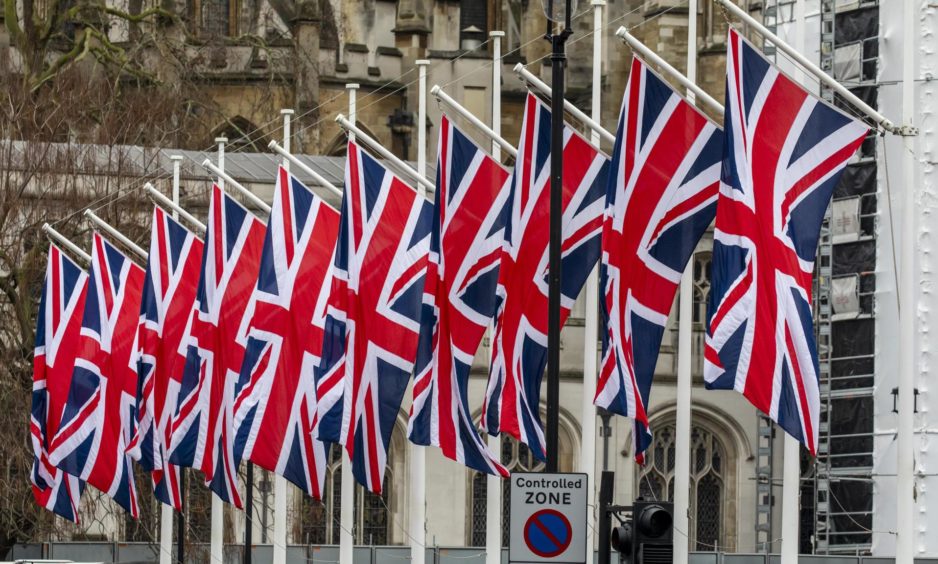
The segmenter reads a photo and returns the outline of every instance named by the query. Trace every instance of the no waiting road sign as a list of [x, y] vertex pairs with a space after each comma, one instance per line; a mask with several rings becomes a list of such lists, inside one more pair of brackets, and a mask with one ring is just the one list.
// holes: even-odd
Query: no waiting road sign
[[510, 528], [509, 561], [513, 564], [538, 564], [548, 562], [558, 564], [585, 564], [587, 560], [586, 528], [587, 524], [587, 478], [586, 474], [561, 473], [513, 473], [510, 478]]

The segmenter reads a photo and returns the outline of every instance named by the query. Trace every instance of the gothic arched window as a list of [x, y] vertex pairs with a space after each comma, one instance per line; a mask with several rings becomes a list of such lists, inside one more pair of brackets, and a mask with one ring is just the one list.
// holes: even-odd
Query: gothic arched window
[[[486, 537], [487, 474], [470, 471], [470, 509], [468, 541], [469, 546], [485, 546]], [[530, 449], [524, 444], [503, 433], [501, 444], [501, 462], [511, 472], [538, 472], [544, 469], [545, 464], [535, 458]], [[573, 452], [574, 446], [572, 436], [562, 423], [559, 435], [559, 458], [558, 471], [563, 472], [571, 472], [574, 467]], [[501, 542], [503, 547], [507, 547], [509, 542], [510, 481], [506, 479], [502, 481], [502, 497]]]
[[[294, 541], [304, 544], [339, 544], [341, 531], [342, 447], [334, 444], [329, 454], [329, 463], [327, 467], [322, 502], [315, 501], [305, 495], [298, 495], [297, 516], [294, 520]], [[384, 545], [393, 544], [392, 532], [393, 520], [391, 513], [395, 469], [401, 441], [401, 430], [396, 426], [388, 454], [381, 495], [374, 494], [356, 483], [354, 498], [355, 505], [353, 531], [355, 544]]]
[[706, 323], [707, 309], [707, 305], [710, 289], [712, 253], [708, 251], [695, 253], [693, 257], [693, 323], [701, 326]]
[[[729, 499], [728, 488], [731, 477], [727, 449], [716, 434], [703, 427], [693, 426], [691, 433], [689, 513], [691, 517], [688, 533], [693, 551], [714, 551], [726, 548], [728, 544], [725, 524], [728, 520], [726, 507]], [[638, 494], [647, 499], [662, 499], [673, 500], [674, 490], [675, 446], [675, 428], [673, 422], [654, 426], [654, 439], [646, 455], [646, 465], [638, 470]]]

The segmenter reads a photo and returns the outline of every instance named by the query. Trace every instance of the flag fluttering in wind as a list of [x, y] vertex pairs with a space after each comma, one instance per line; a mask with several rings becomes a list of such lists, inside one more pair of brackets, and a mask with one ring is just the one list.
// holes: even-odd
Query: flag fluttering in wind
[[78, 477], [106, 493], [135, 518], [139, 515], [131, 460], [125, 451], [130, 441], [135, 415], [135, 401], [137, 377], [132, 361], [144, 275], [144, 271], [99, 234], [94, 233], [90, 277], [82, 320], [80, 342], [62, 422], [50, 448], [50, 461], [68, 473]]
[[725, 134], [721, 183], [715, 229], [704, 376], [709, 388], [735, 389], [815, 454], [817, 446], [820, 404], [817, 349], [813, 330], [811, 286], [815, 255], [822, 220], [840, 174], [867, 134], [868, 127], [809, 93], [777, 69], [736, 31], [730, 28], [728, 41]]
[[651, 441], [646, 408], [665, 326], [681, 276], [700, 238], [715, 217], [720, 174], [722, 131], [636, 57], [633, 61], [621, 108], [606, 198], [601, 269], [602, 307], [604, 321], [602, 365], [594, 404], [634, 420], [632, 438], [638, 462]]
[[138, 328], [136, 355], [138, 379], [136, 432], [128, 450], [132, 458], [151, 474], [155, 497], [162, 502], [181, 511], [180, 469], [169, 462], [168, 451], [171, 439], [171, 422], [175, 413], [185, 362], [185, 349], [182, 343], [195, 300], [201, 259], [203, 252], [203, 242], [158, 205], [152, 215], [151, 236]]
[[268, 222], [257, 282], [248, 311], [247, 345], [234, 407], [234, 421], [236, 461], [247, 458], [262, 467], [284, 477], [316, 499], [321, 499], [327, 461], [326, 445], [312, 435], [316, 403], [313, 368], [319, 363], [323, 341], [326, 300], [329, 294], [332, 260], [339, 227], [339, 214], [281, 166], [278, 173], [272, 209]]
[[380, 494], [391, 435], [415, 361], [432, 220], [432, 205], [354, 143], [348, 145], [345, 187], [335, 259], [335, 272], [329, 298], [321, 363], [316, 372], [318, 408], [317, 438], [326, 442], [337, 442], [344, 445], [352, 462], [352, 469], [357, 481], [373, 492]]
[[49, 445], [59, 428], [79, 347], [81, 326], [88, 282], [88, 275], [55, 245], [50, 245], [45, 278], [38, 311], [35, 343], [31, 417], [31, 434], [34, 456], [31, 478], [33, 495], [39, 505], [70, 521], [79, 522], [79, 503], [84, 484], [76, 477], [68, 474], [53, 465], [48, 458]]
[[[551, 113], [546, 105], [530, 93], [526, 101], [517, 161], [512, 176], [498, 286], [498, 303], [491, 368], [483, 412], [483, 423], [490, 435], [505, 432], [528, 445], [538, 459], [545, 460], [544, 436], [539, 411], [540, 388], [547, 357], [550, 140]], [[608, 159], [572, 128], [564, 125], [563, 212], [561, 303], [561, 325], [565, 321], [574, 302], [599, 256]]]
[[211, 488], [220, 498], [240, 508], [242, 503], [237, 484], [237, 469], [233, 453], [232, 413], [237, 381], [245, 350], [244, 316], [257, 278], [265, 231], [263, 223], [217, 185], [212, 187], [207, 230], [195, 306], [189, 322], [190, 328], [183, 344], [187, 346], [187, 359], [179, 394], [177, 414], [173, 423], [170, 463], [200, 469]]
[[408, 430], [410, 439], [417, 444], [439, 446], [445, 456], [478, 471], [507, 476], [509, 472], [498, 462], [498, 453], [491, 452], [477, 430], [468, 402], [469, 375], [475, 353], [495, 312], [498, 269], [503, 239], [509, 174], [500, 164], [476, 145], [444, 115], [441, 121], [435, 198], [428, 270], [420, 322], [420, 338], [415, 367], [414, 398]]

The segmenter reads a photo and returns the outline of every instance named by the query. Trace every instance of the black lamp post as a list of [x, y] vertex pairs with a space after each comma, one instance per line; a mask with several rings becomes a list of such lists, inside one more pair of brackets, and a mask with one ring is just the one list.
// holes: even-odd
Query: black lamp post
[[550, 218], [548, 308], [547, 414], [546, 429], [546, 472], [558, 472], [559, 391], [561, 263], [562, 225], [562, 186], [563, 164], [562, 159], [564, 118], [564, 71], [566, 62], [565, 45], [567, 38], [572, 34], [571, 23], [575, 2], [571, 0], [543, 0], [547, 19], [547, 29], [545, 37], [552, 45], [551, 64], [552, 68], [551, 123]]

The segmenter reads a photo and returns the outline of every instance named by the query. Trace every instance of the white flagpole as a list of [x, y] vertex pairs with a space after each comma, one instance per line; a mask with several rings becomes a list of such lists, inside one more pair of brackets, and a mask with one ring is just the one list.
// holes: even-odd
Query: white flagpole
[[[594, 532], [595, 515], [593, 510], [597, 484], [595, 480], [595, 450], [597, 413], [593, 401], [596, 393], [599, 325], [599, 286], [597, 265], [592, 270], [587, 278], [585, 290], [584, 351], [583, 363], [582, 410], [582, 427], [580, 462], [580, 471], [586, 473], [588, 486], [587, 496], [588, 512], [587, 542], [588, 554], [592, 555], [594, 544]], [[593, 12], [593, 47], [591, 117], [597, 123], [601, 122], [602, 60], [603, 36], [603, 16], [605, 0], [592, 0]], [[591, 134], [591, 142], [598, 147], [601, 142], [601, 135], [594, 130]]]
[[172, 212], [174, 219], [181, 217], [192, 225], [191, 226], [204, 233], [206, 228], [205, 224], [198, 220], [179, 205], [174, 203], [172, 199], [168, 198], [160, 192], [150, 183], [145, 183], [144, 190], [153, 202], [164, 209]]
[[899, 284], [900, 308], [899, 317], [900, 325], [897, 415], [897, 520], [896, 564], [912, 564], [914, 557], [915, 512], [914, 449], [914, 394], [917, 366], [914, 342], [917, 305], [916, 286], [918, 282], [915, 269], [917, 221], [917, 180], [915, 176], [916, 154], [912, 126], [914, 115], [914, 54], [916, 3], [912, 0], [907, 0], [901, 4], [903, 14], [902, 120], [904, 135], [902, 141], [904, 193]]
[[146, 261], [148, 256], [146, 251], [115, 228], [101, 219], [91, 209], [85, 209], [84, 215], [96, 228], [106, 233], [111, 237], [119, 242], [134, 254]]
[[901, 128], [896, 127], [890, 120], [864, 102], [847, 88], [802, 55], [797, 49], [793, 48], [779, 38], [761, 23], [755, 19], [731, 0], [713, 0], [754, 29], [767, 40], [776, 45], [776, 47], [787, 54], [805, 70], [811, 73], [821, 82], [839, 94], [886, 131], [900, 133]]
[[[273, 544], [273, 564], [286, 564], [287, 527], [287, 482], [285, 478], [275, 474], [274, 479], [274, 521]], [[294, 110], [290, 109], [281, 109], [283, 120], [283, 147], [288, 153], [291, 149], [291, 120]], [[291, 162], [287, 159], [282, 159], [282, 166], [289, 172]]]
[[[426, 447], [409, 442], [411, 464], [410, 483], [411, 492], [410, 498], [409, 533], [411, 548], [411, 564], [425, 564], [426, 514]], [[427, 99], [427, 72], [430, 60], [418, 60], [414, 63], [418, 66], [418, 108], [417, 131], [417, 171], [421, 176], [426, 177], [427, 145], [426, 135], [427, 119], [426, 105]], [[421, 186], [417, 187], [422, 196], [426, 196], [426, 189]]]
[[[170, 564], [172, 559], [173, 527], [173, 515], [174, 511], [171, 505], [161, 504], [160, 533], [160, 556], [159, 560], [160, 564]], [[173, 175], [172, 178], [172, 201], [175, 206], [179, 205], [180, 182], [180, 164], [183, 157], [179, 155], [173, 155], [170, 157], [172, 164]], [[179, 215], [175, 210], [172, 214], [174, 219], [178, 219]]]
[[[502, 479], [496, 476], [490, 475], [486, 477], [486, 555], [485, 564], [501, 564], [501, 549], [502, 541], [501, 537]], [[501, 43], [504, 36], [504, 31], [491, 31], [490, 36], [493, 48], [492, 101], [492, 131], [500, 138], [501, 126], [501, 74], [502, 66]], [[488, 436], [488, 446], [495, 456], [500, 458], [502, 437], [498, 436]], [[492, 155], [496, 161], [501, 162], [501, 146], [493, 136], [492, 145]], [[492, 340], [494, 337], [494, 332], [490, 326], [488, 331], [489, 339], [489, 349], [488, 363], [491, 367]]]
[[[784, 433], [783, 442], [782, 524], [781, 537], [781, 564], [797, 564], [799, 548], [800, 476], [800, 442], [789, 434]], [[795, 49], [800, 53], [806, 53], [806, 25], [805, 0], [796, 0], [793, 16], [795, 29]], [[800, 67], [796, 67], [795, 78], [799, 83], [804, 84], [804, 72]]]
[[[213, 492], [211, 496], [211, 519], [210, 552], [211, 560], [213, 564], [224, 564], [224, 544], [223, 534], [224, 514], [224, 501]], [[218, 136], [215, 140], [218, 145], [218, 167], [223, 173], [225, 164], [225, 146], [227, 142], [227, 138]], [[225, 185], [225, 176], [220, 174], [217, 181], [219, 188], [224, 191]]]
[[[678, 355], [676, 393], [675, 435], [674, 528], [678, 531], [674, 545], [674, 563], [679, 564], [687, 564], [689, 557], [690, 534], [689, 519], [690, 472], [692, 389], [692, 338], [693, 294], [693, 255], [681, 277], [679, 299], [678, 344]], [[689, 0], [688, 9], [688, 29], [687, 78], [691, 83], [696, 83], [697, 65], [697, 22], [698, 0]], [[688, 97], [693, 98], [695, 93], [688, 91]]]
[[233, 188], [246, 200], [259, 209], [269, 214], [272, 208], [259, 197], [224, 171], [224, 167], [220, 164], [216, 165], [209, 159], [205, 159], [202, 163], [203, 167], [217, 175], [219, 179], [219, 187], [224, 191], [226, 183]]
[[[615, 142], [615, 135], [609, 131], [605, 129], [598, 123], [587, 115], [568, 100], [564, 100], [564, 107], [565, 111], [586, 125], [594, 132], [598, 133], [601, 139], [611, 144]], [[523, 64], [519, 62], [515, 66], [513, 70], [527, 85], [541, 92], [547, 96], [551, 96], [552, 92], [551, 87], [546, 84], [542, 80], [525, 68]]]
[[271, 140], [267, 147], [279, 154], [284, 158], [285, 162], [289, 162], [295, 165], [303, 171], [310, 175], [318, 185], [324, 187], [335, 195], [341, 197], [342, 195], [342, 189], [336, 186], [323, 177], [323, 176], [287, 150], [280, 146], [275, 140]]
[[394, 154], [378, 140], [371, 137], [366, 133], [360, 130], [350, 119], [340, 113], [334, 120], [349, 133], [351, 138], [356, 139], [362, 144], [366, 145], [380, 157], [390, 162], [414, 180], [419, 185], [427, 189], [435, 189], [434, 183], [420, 174], [412, 167]]
[[53, 228], [48, 223], [44, 223], [42, 227], [43, 230], [50, 239], [57, 244], [62, 246], [82, 259], [87, 263], [91, 263], [91, 256], [76, 245]]
[[[354, 540], [352, 533], [355, 510], [354, 503], [355, 481], [352, 471], [351, 461], [346, 450], [342, 448], [341, 486], [340, 545], [339, 564], [353, 564], [353, 554]], [[349, 118], [353, 124], [356, 120], [356, 95], [359, 84], [346, 84], [348, 93], [349, 109]], [[356, 141], [354, 132], [349, 132], [349, 140]]]
[[[429, 92], [447, 107], [455, 112], [465, 119], [490, 138], [494, 142], [493, 147], [497, 146], [501, 149], [503, 149], [513, 157], [517, 157], [517, 149], [509, 142], [503, 138], [481, 120], [443, 91], [439, 85], [434, 85]], [[494, 33], [504, 33], [502, 32], [491, 32]]]
[[616, 32], [616, 36], [620, 38], [643, 59], [656, 65], [662, 73], [670, 77], [686, 88], [689, 94], [693, 94], [691, 98], [699, 108], [701, 102], [722, 118], [725, 107], [684, 75], [629, 33], [626, 28], [620, 26]]

